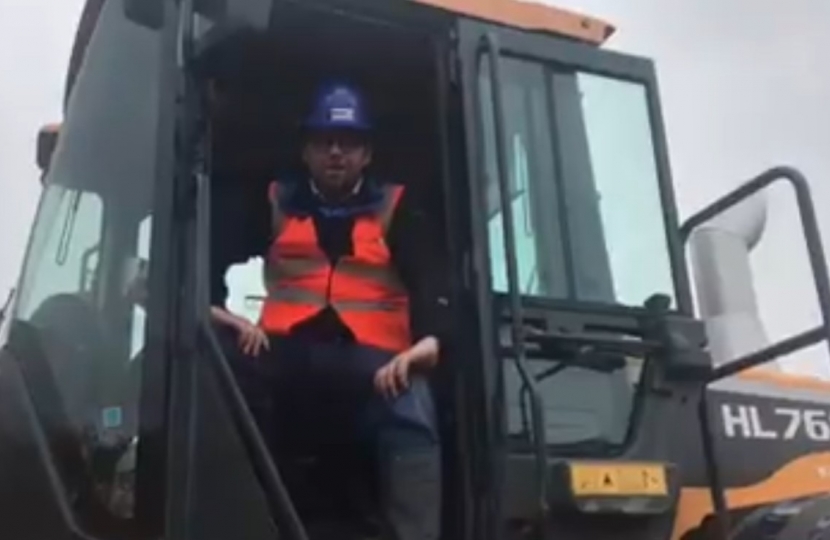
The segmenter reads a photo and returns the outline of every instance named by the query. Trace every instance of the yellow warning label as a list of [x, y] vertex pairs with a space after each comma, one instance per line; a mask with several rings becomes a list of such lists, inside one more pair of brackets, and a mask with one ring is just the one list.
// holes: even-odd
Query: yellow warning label
[[573, 494], [577, 496], [601, 495], [612, 496], [659, 496], [668, 494], [665, 467], [658, 464], [653, 464], [571, 463], [570, 467], [571, 487]]

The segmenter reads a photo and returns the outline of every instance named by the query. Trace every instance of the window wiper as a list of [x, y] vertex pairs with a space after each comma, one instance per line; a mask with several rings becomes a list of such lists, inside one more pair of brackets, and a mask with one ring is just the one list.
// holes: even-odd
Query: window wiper
[[611, 354], [587, 350], [570, 359], [555, 360], [555, 365], [536, 374], [534, 377], [537, 382], [541, 382], [557, 374], [563, 370], [569, 368], [579, 368], [602, 373], [610, 373], [626, 367], [627, 363], [625, 357], [618, 354]]
[[55, 256], [55, 263], [59, 266], [63, 266], [66, 262], [68, 257], [72, 235], [74, 228], [80, 203], [80, 191], [74, 191], [70, 196], [70, 201], [61, 231], [60, 237]]

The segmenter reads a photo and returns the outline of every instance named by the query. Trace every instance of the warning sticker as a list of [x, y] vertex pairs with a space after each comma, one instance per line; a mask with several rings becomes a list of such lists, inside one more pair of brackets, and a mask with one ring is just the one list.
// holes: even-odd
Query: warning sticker
[[573, 494], [578, 496], [595, 495], [627, 496], [638, 495], [666, 495], [668, 491], [667, 487], [665, 467], [658, 464], [627, 464], [599, 463], [583, 464], [571, 463], [570, 467], [571, 487]]

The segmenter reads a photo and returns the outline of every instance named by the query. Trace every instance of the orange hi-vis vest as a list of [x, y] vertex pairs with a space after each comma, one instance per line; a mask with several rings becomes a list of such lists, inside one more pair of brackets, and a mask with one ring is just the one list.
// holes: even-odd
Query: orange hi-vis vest
[[411, 345], [409, 300], [408, 295], [392, 263], [390, 251], [385, 240], [391, 218], [403, 192], [403, 186], [384, 185], [382, 202], [372, 212], [356, 215], [352, 234], [353, 254], [339, 259], [333, 265], [319, 246], [313, 219], [308, 216], [296, 216], [282, 209], [278, 182], [272, 182], [269, 188], [274, 234], [265, 265], [265, 281], [267, 292], [259, 324], [267, 333], [287, 335], [294, 325], [307, 319], [327, 306], [333, 307], [355, 336], [358, 343], [396, 352], [404, 350]]

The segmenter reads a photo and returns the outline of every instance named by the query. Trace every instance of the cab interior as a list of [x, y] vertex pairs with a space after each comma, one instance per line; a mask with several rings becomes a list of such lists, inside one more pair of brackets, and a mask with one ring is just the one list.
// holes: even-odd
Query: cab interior
[[369, 173], [380, 180], [404, 184], [426, 199], [435, 218], [441, 218], [440, 187], [442, 168], [440, 145], [441, 121], [438, 104], [437, 50], [431, 36], [402, 27], [287, 2], [275, 9], [268, 32], [238, 34], [205, 55], [206, 72], [223, 104], [214, 114], [214, 164], [255, 165], [279, 175], [295, 177], [303, 174], [299, 128], [318, 85], [331, 81], [347, 81], [359, 87], [366, 99], [375, 125], [373, 137], [374, 157]]
[[[299, 127], [319, 84], [333, 80], [347, 81], [358, 86], [367, 100], [374, 125], [371, 175], [379, 180], [404, 184], [410, 192], [414, 191], [430, 220], [445, 231], [443, 183], [446, 159], [441, 144], [447, 121], [446, 111], [441, 111], [441, 80], [439, 57], [441, 52], [430, 35], [395, 26], [286, 2], [276, 8], [269, 31], [234, 36], [205, 54], [203, 65], [212, 105], [210, 112], [212, 143], [211, 161], [215, 170], [231, 171], [238, 179], [233, 189], [256, 191], [265, 195], [265, 183], [275, 178], [299, 178], [303, 173]], [[353, 471], [366, 462], [341, 460], [336, 456], [297, 455], [296, 470], [280, 471], [282, 475], [306, 479], [308, 494], [295, 494], [296, 502], [312, 518], [323, 531], [327, 523], [350, 521], [365, 535], [375, 533], [372, 522], [377, 500], [371, 489], [371, 473], [355, 479]], [[432, 380], [443, 432], [445, 501], [450, 500], [453, 487], [451, 409], [447, 390], [448, 372], [440, 371]], [[341, 528], [331, 533], [340, 539], [345, 531]], [[337, 515], [348, 505], [352, 515]]]

